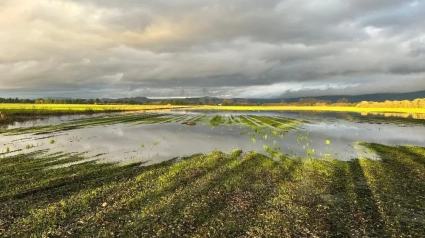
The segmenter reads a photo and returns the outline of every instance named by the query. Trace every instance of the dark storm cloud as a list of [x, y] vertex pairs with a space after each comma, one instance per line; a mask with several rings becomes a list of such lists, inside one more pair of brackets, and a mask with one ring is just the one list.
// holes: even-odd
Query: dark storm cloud
[[294, 0], [235, 1], [215, 0], [138, 1], [134, 0], [48, 1], [17, 0], [1, 2], [0, 11], [0, 96], [9, 94], [41, 96], [54, 94], [72, 96], [112, 97], [131, 96], [188, 96], [259, 97], [304, 96], [326, 94], [357, 94], [379, 92], [411, 91], [425, 89], [425, 1], [380, 0], [322, 1]]

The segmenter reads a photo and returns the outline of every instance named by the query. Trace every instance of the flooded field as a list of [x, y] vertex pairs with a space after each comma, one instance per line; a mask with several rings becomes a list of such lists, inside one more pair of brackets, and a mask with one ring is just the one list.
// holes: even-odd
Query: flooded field
[[4, 156], [49, 149], [52, 153], [59, 152], [85, 153], [87, 157], [117, 162], [143, 161], [151, 164], [178, 157], [211, 152], [215, 150], [228, 151], [238, 148], [245, 152], [253, 150], [273, 156], [281, 154], [294, 158], [308, 158], [348, 160], [365, 157], [379, 159], [376, 155], [370, 153], [357, 143], [359, 142], [376, 143], [390, 145], [408, 145], [425, 146], [425, 120], [412, 118], [401, 115], [386, 117], [379, 115], [364, 116], [359, 114], [279, 112], [246, 112], [188, 111], [168, 111], [152, 113], [109, 114], [51, 117], [6, 125], [0, 130], [1, 155]]
[[425, 135], [424, 120], [404, 115], [367, 115], [344, 113], [250, 112], [188, 111], [181, 110], [150, 113], [102, 114], [93, 115], [52, 117], [4, 125], [0, 131], [0, 236], [11, 237], [130, 237], [136, 234], [141, 237], [187, 236], [204, 237], [423, 237], [425, 233]]

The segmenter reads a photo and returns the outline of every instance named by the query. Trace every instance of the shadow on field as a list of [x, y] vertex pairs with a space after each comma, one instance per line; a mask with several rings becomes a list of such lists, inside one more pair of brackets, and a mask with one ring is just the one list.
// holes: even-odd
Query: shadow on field
[[425, 232], [425, 149], [421, 147], [404, 146], [394, 147], [374, 143], [363, 145], [371, 149], [382, 158], [382, 162], [363, 161], [368, 174], [368, 179], [374, 191], [374, 197], [378, 200], [381, 213], [385, 219], [386, 229], [391, 235], [400, 234], [416, 234], [412, 236], [423, 236]]
[[92, 236], [96, 237], [125, 236], [155, 237], [172, 236], [254, 237], [309, 236], [353, 237], [421, 236], [425, 235], [424, 165], [425, 149], [417, 147], [393, 147], [375, 144], [362, 144], [382, 157], [383, 161], [365, 160], [342, 161], [330, 160], [293, 160], [283, 157], [277, 162], [261, 154], [250, 152], [243, 155], [237, 150], [229, 154], [216, 151], [206, 155], [195, 155], [181, 159], [176, 159], [151, 166], [135, 163], [122, 166], [87, 161], [83, 155], [59, 153], [50, 154], [47, 150], [2, 158], [0, 166], [0, 232], [7, 237], [26, 236], [30, 235], [56, 237]]
[[354, 192], [356, 196], [356, 202], [361, 210], [357, 211], [360, 213], [362, 218], [359, 222], [361, 222], [365, 229], [367, 229], [369, 234], [381, 236], [386, 233], [384, 231], [385, 223], [383, 219], [380, 214], [380, 212], [374, 197], [373, 192], [369, 186], [367, 179], [364, 173], [363, 169], [358, 160], [354, 160], [349, 163], [351, 179], [352, 179], [354, 186]]

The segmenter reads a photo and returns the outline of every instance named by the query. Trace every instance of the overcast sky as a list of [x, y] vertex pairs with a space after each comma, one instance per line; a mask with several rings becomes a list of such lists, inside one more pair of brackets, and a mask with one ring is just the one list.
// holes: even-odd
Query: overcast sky
[[334, 94], [362, 94], [380, 92], [403, 92], [425, 90], [425, 1], [379, 0], [159, 0], [0, 0], [0, 97], [83, 97], [87, 98], [144, 96], [151, 97], [198, 96], [238, 97], [259, 98], [327, 95]]

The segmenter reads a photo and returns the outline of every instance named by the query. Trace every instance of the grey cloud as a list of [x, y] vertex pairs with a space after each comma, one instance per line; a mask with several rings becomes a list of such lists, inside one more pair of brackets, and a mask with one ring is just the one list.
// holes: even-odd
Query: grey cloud
[[217, 96], [276, 97], [299, 94], [305, 96], [323, 93], [340, 93], [359, 94], [373, 92], [418, 90], [425, 89], [425, 34], [422, 29], [425, 22], [425, 3], [421, 1], [383, 0], [320, 1], [296, 0], [237, 1], [211, 0], [142, 1], [130, 0], [116, 1], [106, 0], [76, 1], [19, 0], [3, 2], [0, 9], [4, 14], [0, 15], [0, 93], [41, 96], [52, 92], [62, 95], [87, 95], [111, 97], [130, 96]]

